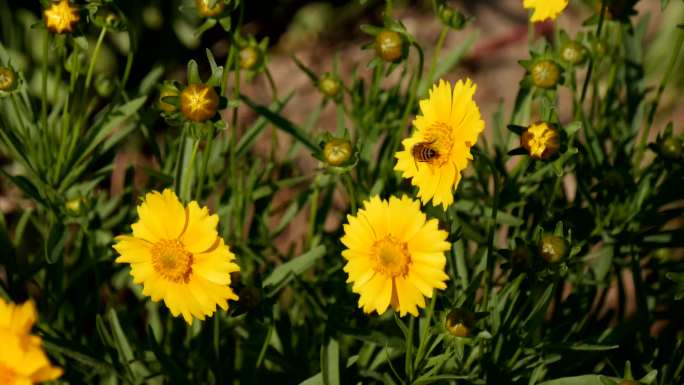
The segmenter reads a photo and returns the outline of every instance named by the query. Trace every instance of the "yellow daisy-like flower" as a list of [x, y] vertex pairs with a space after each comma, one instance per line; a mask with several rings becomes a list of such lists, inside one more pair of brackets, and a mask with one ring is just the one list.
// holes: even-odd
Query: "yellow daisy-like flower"
[[521, 135], [521, 144], [528, 152], [532, 158], [537, 159], [546, 160], [558, 151], [560, 147], [558, 132], [548, 124], [544, 122], [540, 122], [530, 125], [529, 128]]
[[34, 303], [30, 300], [20, 305], [5, 301], [0, 298], [0, 339], [2, 347], [0, 349], [0, 384], [7, 385], [29, 385], [56, 379], [61, 376], [63, 372], [61, 368], [51, 366], [47, 356], [42, 349], [42, 341], [40, 337], [30, 334], [32, 326], [36, 322], [37, 316]]
[[407, 313], [418, 316], [418, 308], [426, 307], [424, 296], [432, 297], [434, 288], [444, 289], [448, 278], [444, 271], [446, 260], [444, 252], [450, 249], [450, 244], [447, 240], [448, 233], [438, 229], [437, 219], [426, 220], [426, 216], [421, 212], [419, 202], [407, 197], [398, 198], [393, 196], [387, 202], [375, 196], [364, 202], [364, 208], [359, 210], [356, 216], [347, 215], [348, 223], [344, 225], [345, 235], [340, 239], [347, 248], [341, 255], [348, 261], [343, 270], [348, 273], [347, 283], [353, 283], [352, 292], [360, 294], [359, 306], [366, 313], [376, 312], [381, 315], [390, 305], [403, 316]]
[[160, 193], [155, 191], [147, 194], [138, 208], [139, 221], [132, 225], [133, 234], [118, 236], [114, 248], [120, 255], [115, 261], [119, 263], [129, 263], [134, 282], [143, 284], [143, 294], [150, 296], [153, 301], [163, 300], [174, 316], [181, 314], [187, 323], [192, 323], [193, 317], [204, 320], [205, 316], [213, 314], [217, 304], [224, 310], [228, 308], [227, 300], [237, 300], [238, 297], [229, 286], [231, 281], [230, 273], [239, 270], [239, 266], [234, 263], [235, 256], [217, 233], [218, 215], [210, 215], [206, 207], [200, 207], [196, 201], [190, 202], [185, 208], [172, 190], [167, 189]]
[[77, 8], [70, 5], [69, 0], [62, 0], [57, 3], [52, 3], [49, 7], [44, 10], [44, 14], [46, 26], [51, 32], [62, 34], [68, 32], [72, 32], [76, 24], [80, 19], [79, 13]]
[[461, 178], [461, 171], [467, 167], [468, 161], [473, 159], [470, 150], [477, 140], [479, 134], [485, 127], [478, 107], [473, 98], [477, 86], [468, 79], [464, 82], [459, 80], [452, 89], [451, 84], [442, 80], [430, 90], [429, 98], [420, 102], [421, 113], [413, 122], [415, 129], [413, 134], [402, 142], [404, 150], [396, 153], [397, 163], [394, 169], [402, 172], [404, 178], [412, 178], [412, 184], [419, 187], [418, 195], [424, 204], [431, 199], [435, 206], [442, 204], [445, 210], [453, 201], [453, 192]]
[[523, 7], [526, 9], [535, 9], [530, 19], [533, 22], [541, 22], [548, 19], [555, 20], [560, 13], [567, 7], [569, 0], [523, 0]]

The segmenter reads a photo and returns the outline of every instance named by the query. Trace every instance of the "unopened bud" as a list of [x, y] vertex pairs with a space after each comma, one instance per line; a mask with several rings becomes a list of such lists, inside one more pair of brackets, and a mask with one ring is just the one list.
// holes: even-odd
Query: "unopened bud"
[[17, 78], [15, 73], [12, 69], [8, 67], [0, 66], [0, 91], [9, 92], [14, 90], [17, 86]]
[[333, 138], [326, 142], [324, 146], [323, 153], [324, 158], [327, 163], [332, 166], [340, 166], [348, 162], [351, 157], [353, 151], [352, 146], [349, 140], [338, 138]]
[[206, 18], [215, 17], [219, 15], [224, 11], [225, 5], [223, 0], [214, 0], [211, 6], [212, 0], [196, 0], [196, 5], [197, 11], [199, 15]]
[[560, 79], [560, 67], [553, 60], [544, 59], [536, 62], [531, 69], [531, 74], [533, 85], [539, 88], [550, 89], [556, 87]]
[[474, 325], [474, 316], [472, 312], [462, 309], [454, 309], [449, 312], [445, 321], [445, 328], [452, 336], [459, 337], [469, 337]]
[[539, 244], [539, 252], [543, 259], [549, 263], [558, 263], [568, 255], [568, 244], [566, 240], [558, 235], [548, 234], [543, 236]]
[[212, 118], [217, 112], [219, 101], [218, 95], [214, 88], [203, 84], [192, 84], [185, 88], [180, 95], [180, 110], [187, 119], [197, 122], [202, 122]]
[[526, 131], [525, 130], [521, 136], [521, 146], [526, 149], [531, 158], [541, 160], [546, 160], [556, 153], [560, 148], [559, 134], [552, 126], [545, 122], [541, 122], [530, 125]]
[[375, 50], [377, 55], [383, 60], [387, 62], [399, 62], [405, 55], [407, 50], [404, 40], [400, 34], [394, 31], [388, 30], [384, 30], [377, 34], [375, 41]]

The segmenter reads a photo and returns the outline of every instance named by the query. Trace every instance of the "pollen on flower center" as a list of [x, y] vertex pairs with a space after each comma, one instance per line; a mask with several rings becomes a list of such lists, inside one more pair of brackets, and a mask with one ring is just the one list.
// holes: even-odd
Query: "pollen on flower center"
[[169, 280], [176, 282], [182, 282], [187, 283], [192, 272], [193, 258], [192, 253], [188, 252], [180, 241], [176, 240], [161, 240], [154, 244], [152, 248], [152, 264], [155, 271]]
[[406, 242], [401, 242], [389, 234], [385, 238], [375, 242], [373, 246], [374, 266], [374, 271], [394, 277], [406, 275], [411, 261]]
[[452, 131], [452, 127], [448, 124], [443, 122], [435, 122], [427, 131], [425, 134], [425, 141], [432, 144], [431, 146], [436, 150], [439, 155], [437, 162], [438, 166], [444, 164], [449, 158], [454, 142]]

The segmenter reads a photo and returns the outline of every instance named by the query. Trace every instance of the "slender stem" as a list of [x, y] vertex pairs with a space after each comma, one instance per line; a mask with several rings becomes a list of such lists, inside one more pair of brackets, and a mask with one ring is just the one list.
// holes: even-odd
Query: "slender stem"
[[195, 194], [195, 200], [200, 201], [202, 192], [204, 186], [204, 182], [208, 166], [208, 162], [211, 155], [213, 144], [214, 138], [213, 134], [207, 139], [207, 144], [203, 152], [202, 159], [202, 163], [198, 180], [197, 181], [197, 186]]
[[278, 99], [278, 93], [277, 89], [276, 84], [269, 69], [266, 66], [265, 70], [266, 76], [268, 80], [270, 88], [271, 88], [272, 92], [272, 100], [275, 101]]
[[129, 78], [132, 67], [134, 57], [134, 53], [133, 51], [129, 51], [127, 58], [126, 66], [124, 72], [121, 82], [121, 92], [123, 93], [124, 90], [126, 85]]
[[19, 108], [16, 101], [16, 97], [14, 93], [13, 92], [10, 96], [11, 103], [14, 111], [20, 124], [21, 129], [21, 133], [24, 135], [28, 135], [29, 133], [27, 132], [23, 116], [20, 112]]
[[48, 66], [49, 40], [49, 34], [46, 29], [44, 37], [43, 52], [42, 80], [41, 107], [41, 129], [44, 135], [47, 131], [47, 88]]
[[408, 334], [406, 337], [407, 341], [406, 342], [406, 355], [405, 360], [406, 372], [408, 377], [408, 383], [413, 383], [414, 371], [413, 361], [411, 357], [413, 353], [413, 337], [415, 325], [415, 317], [410, 317], [409, 321]]
[[182, 198], [185, 200], [189, 200], [190, 196], [190, 187], [192, 176], [194, 169], [194, 164], [197, 154], [199, 147], [200, 141], [199, 139], [195, 139], [192, 151], [190, 160], [187, 167], [186, 172], [183, 176], [184, 183], [183, 188]]
[[665, 88], [668, 83], [678, 59], [679, 55], [684, 44], [684, 31], [680, 28], [678, 32], [677, 39], [666, 71], [661, 80], [656, 96], [650, 109], [646, 124], [641, 136], [637, 150], [634, 167], [637, 168], [640, 166], [646, 145], [659, 103]]
[[500, 186], [497, 176], [496, 168], [492, 161], [487, 157], [483, 155], [482, 157], [491, 170], [494, 183], [494, 190], [493, 203], [491, 215], [491, 221], [488, 226], [488, 232], [487, 247], [485, 256], [486, 260], [486, 266], [484, 280], [483, 307], [484, 311], [487, 311], [489, 294], [491, 287], [492, 271], [494, 267], [494, 260], [492, 257], [492, 252], [494, 241], [494, 237], [496, 230], [496, 220], [498, 212], [499, 198], [499, 190]]
[[427, 79], [431, 84], [435, 81], [434, 77], [438, 60], [440, 56], [442, 48], [449, 30], [450, 28], [447, 26], [443, 26], [440, 32], [431, 61], [429, 73]]
[[[584, 104], [583, 103], [585, 99], [588, 86], [589, 82], [590, 82], [594, 66], [594, 61], [592, 57], [589, 63], [586, 77], [583, 86], [580, 100], [580, 104]], [[600, 42], [601, 32], [605, 17], [606, 7], [606, 0], [601, 0], [601, 10], [597, 27], [596, 35], [597, 43]]]
[[94, 67], [98, 57], [101, 46], [107, 31], [107, 27], [103, 27], [98, 38], [97, 42], [92, 55], [90, 59], [90, 63], [87, 72], [85, 83], [85, 93], [89, 88], [91, 83]]
[[310, 211], [309, 218], [307, 238], [306, 246], [307, 244], [307, 249], [311, 249], [313, 246], [313, 240], [317, 215], [318, 206], [319, 190], [319, 179], [318, 174], [314, 180], [313, 187], [313, 191], [311, 195]]
[[186, 132], [185, 126], [182, 131], [178, 146], [176, 163], [176, 167], [175, 187], [175, 191], [179, 196], [181, 193], [181, 184], [182, 166], [184, 155], [185, 150]]
[[355, 190], [350, 175], [346, 173], [342, 175], [342, 180], [348, 193], [348, 197], [350, 202], [351, 213], [352, 215], [356, 214], [357, 208], [357, 200]]

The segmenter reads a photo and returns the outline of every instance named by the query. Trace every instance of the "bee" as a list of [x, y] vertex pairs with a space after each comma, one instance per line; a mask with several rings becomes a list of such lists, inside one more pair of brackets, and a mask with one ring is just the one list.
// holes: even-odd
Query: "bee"
[[436, 149], [432, 147], [433, 142], [421, 142], [414, 145], [412, 149], [412, 154], [416, 163], [416, 169], [417, 167], [417, 162], [431, 163], [439, 158], [439, 153]]

